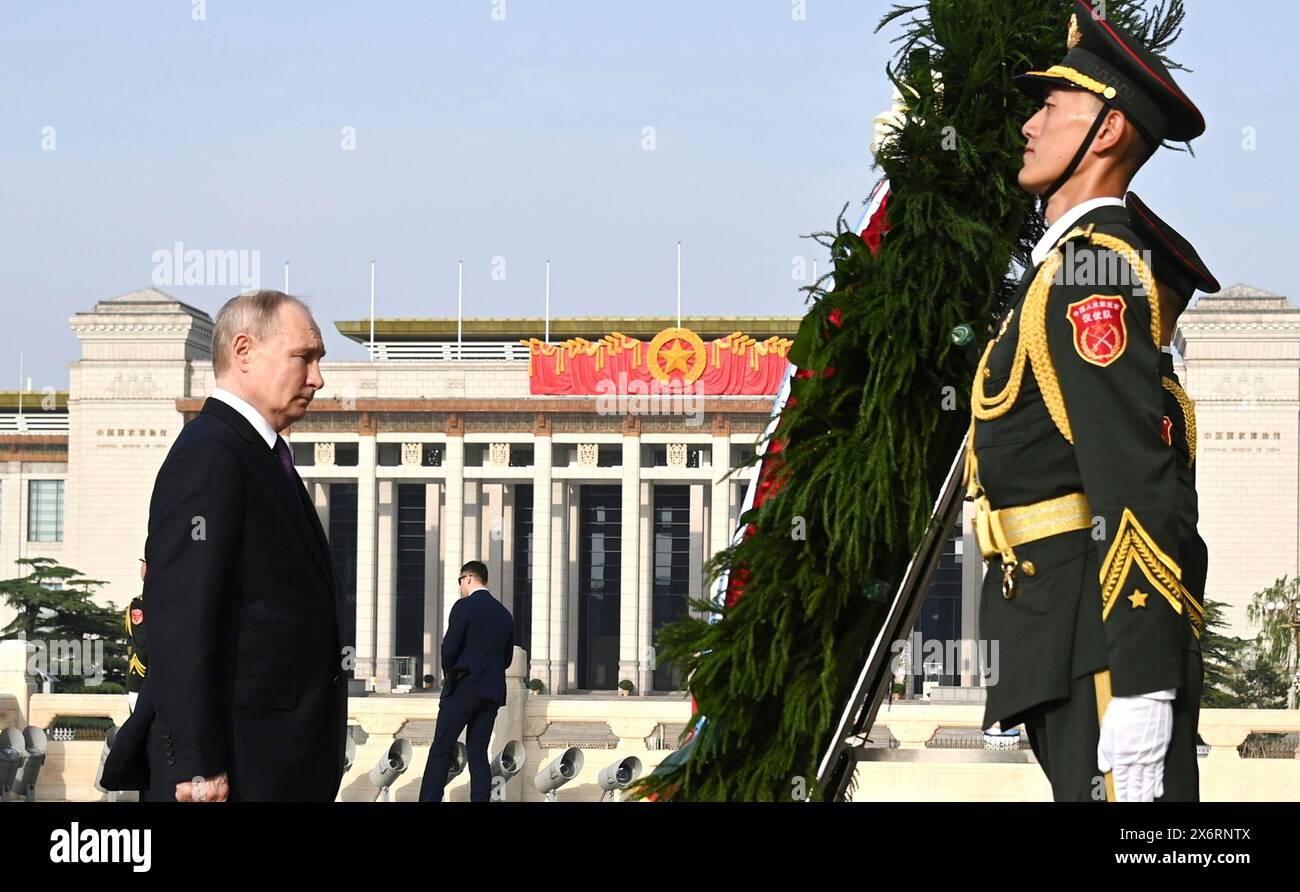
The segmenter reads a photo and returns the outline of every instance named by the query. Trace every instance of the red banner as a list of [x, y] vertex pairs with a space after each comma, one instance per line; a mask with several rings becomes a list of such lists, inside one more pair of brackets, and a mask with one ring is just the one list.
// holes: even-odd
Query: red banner
[[579, 338], [552, 345], [534, 338], [523, 342], [530, 348], [530, 393], [538, 395], [590, 395], [652, 392], [656, 390], [684, 390], [701, 395], [766, 395], [778, 393], [788, 363], [787, 356], [792, 340], [775, 336], [760, 342], [740, 332], [706, 342], [688, 328], [668, 328], [647, 342], [614, 332], [595, 342]]

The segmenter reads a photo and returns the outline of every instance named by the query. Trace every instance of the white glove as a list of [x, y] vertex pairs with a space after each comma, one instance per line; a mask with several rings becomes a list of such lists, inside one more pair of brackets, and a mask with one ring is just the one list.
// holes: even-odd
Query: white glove
[[1172, 709], [1175, 690], [1164, 690], [1143, 695], [1112, 698], [1103, 717], [1097, 751], [1098, 767], [1103, 773], [1112, 772], [1117, 802], [1152, 801], [1164, 794], [1163, 781], [1164, 762], [1172, 734]]
[[128, 694], [128, 700], [129, 712], [133, 714], [138, 696], [138, 691], [130, 691]]

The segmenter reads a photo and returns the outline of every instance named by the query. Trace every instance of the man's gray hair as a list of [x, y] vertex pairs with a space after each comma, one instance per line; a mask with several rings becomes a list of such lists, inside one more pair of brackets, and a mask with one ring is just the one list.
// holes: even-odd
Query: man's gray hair
[[[311, 317], [310, 310], [302, 300], [286, 293], [274, 290], [259, 290], [254, 292], [240, 294], [226, 302], [218, 313], [214, 325], [212, 343], [212, 361], [215, 374], [219, 376], [229, 368], [233, 341], [238, 334], [245, 333], [259, 342], [275, 335], [278, 330], [280, 309], [283, 304], [290, 303], [299, 306]], [[313, 318], [312, 325], [319, 332]]]

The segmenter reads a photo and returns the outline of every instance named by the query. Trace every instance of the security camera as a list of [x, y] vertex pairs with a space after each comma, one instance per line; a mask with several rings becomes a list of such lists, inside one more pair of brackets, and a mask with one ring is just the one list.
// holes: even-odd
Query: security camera
[[575, 747], [570, 747], [538, 773], [534, 782], [537, 789], [545, 795], [547, 801], [556, 801], [556, 791], [562, 786], [572, 780], [581, 772], [584, 762], [583, 752]]
[[643, 765], [638, 757], [629, 756], [602, 769], [598, 776], [598, 783], [604, 793], [603, 798], [612, 801], [614, 792], [626, 788], [640, 777]]
[[0, 732], [0, 801], [8, 800], [10, 790], [13, 786], [23, 759], [24, 745], [22, 735], [16, 728], [9, 727]]
[[356, 755], [356, 742], [349, 728], [345, 738], [345, 748], [343, 773], [346, 774], [354, 766]]
[[14, 792], [22, 794], [27, 801], [37, 801], [35, 788], [40, 769], [45, 763], [48, 743], [45, 731], [34, 726], [28, 726], [23, 733], [23, 746], [27, 754], [13, 786]]
[[448, 772], [447, 783], [450, 784], [451, 780], [458, 776], [466, 770], [468, 758], [467, 755], [467, 747], [463, 742], [457, 741], [454, 748]]
[[369, 779], [380, 791], [376, 801], [390, 801], [390, 788], [395, 781], [409, 769], [412, 756], [412, 746], [409, 740], [400, 739], [395, 741], [369, 774]]
[[508, 741], [492, 762], [491, 769], [493, 792], [493, 799], [504, 799], [505, 784], [514, 776], [522, 770], [525, 754], [522, 742], [518, 740]]
[[522, 769], [524, 758], [524, 750], [522, 742], [518, 740], [511, 740], [505, 745], [492, 762], [492, 776], [502, 776], [508, 779], [519, 773]]
[[110, 791], [104, 788], [101, 783], [104, 769], [106, 762], [118, 732], [118, 727], [115, 723], [108, 729], [101, 752], [94, 785], [97, 790], [106, 794], [109, 801], [117, 801], [117, 791]]

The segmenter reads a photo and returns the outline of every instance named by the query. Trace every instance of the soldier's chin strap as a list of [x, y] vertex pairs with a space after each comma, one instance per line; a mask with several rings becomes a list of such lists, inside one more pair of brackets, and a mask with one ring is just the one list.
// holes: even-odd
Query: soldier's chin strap
[[1109, 106], [1103, 105], [1086, 136], [1079, 147], [1073, 159], [1060, 176], [1041, 197], [1044, 210], [1051, 199], [1073, 176], [1089, 150], [1093, 141], [1103, 125], [1110, 110]]

